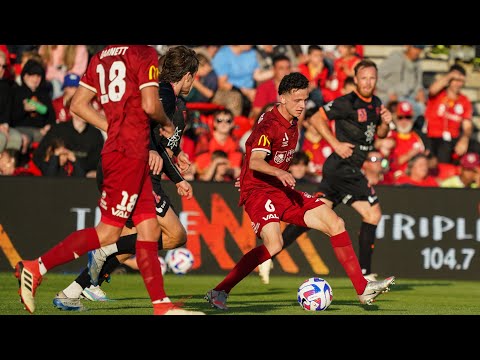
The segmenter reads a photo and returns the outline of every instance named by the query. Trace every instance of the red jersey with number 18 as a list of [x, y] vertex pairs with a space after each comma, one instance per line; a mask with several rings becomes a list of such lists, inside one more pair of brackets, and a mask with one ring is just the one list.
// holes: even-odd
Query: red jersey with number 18
[[251, 190], [265, 188], [274, 187], [284, 191], [286, 188], [280, 180], [273, 176], [249, 169], [249, 164], [251, 153], [255, 151], [263, 151], [267, 153], [265, 160], [269, 165], [283, 170], [288, 171], [290, 164], [298, 142], [298, 128], [296, 119], [291, 123], [283, 117], [275, 106], [272, 110], [263, 114], [260, 118], [246, 142], [246, 150], [241, 172], [240, 177], [240, 199], [239, 206], [243, 205]]
[[155, 49], [147, 45], [110, 45], [93, 56], [79, 84], [95, 92], [104, 110], [108, 123], [107, 139], [101, 154], [117, 151], [122, 152], [127, 157], [135, 158], [148, 161], [148, 152], [150, 140], [149, 118], [142, 108], [141, 97], [141, 89], [148, 86], [158, 86], [158, 57]]

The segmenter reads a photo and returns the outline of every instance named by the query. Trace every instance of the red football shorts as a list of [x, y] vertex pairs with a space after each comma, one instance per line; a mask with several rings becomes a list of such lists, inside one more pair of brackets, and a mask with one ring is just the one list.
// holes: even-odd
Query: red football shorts
[[102, 216], [101, 221], [108, 224], [122, 228], [133, 211], [132, 219], [135, 225], [149, 218], [156, 218], [155, 201], [153, 195], [152, 183], [149, 174], [149, 167], [148, 162], [133, 158], [126, 157], [123, 153], [117, 151], [108, 153], [102, 155], [102, 164], [104, 179], [99, 204]]
[[299, 191], [294, 189], [286, 188], [282, 190], [273, 187], [267, 190], [263, 189], [253, 190], [248, 196], [245, 202], [245, 210], [250, 217], [255, 234], [259, 237], [262, 229], [267, 223], [283, 221], [289, 223], [305, 227], [304, 214], [308, 211], [324, 204], [319, 198], [315, 197], [308, 193]]

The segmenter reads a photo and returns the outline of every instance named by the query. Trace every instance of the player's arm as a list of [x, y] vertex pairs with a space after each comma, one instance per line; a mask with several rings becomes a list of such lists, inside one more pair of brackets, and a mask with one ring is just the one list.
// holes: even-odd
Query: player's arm
[[321, 135], [341, 158], [347, 158], [351, 156], [353, 152], [354, 145], [350, 143], [345, 142], [341, 142], [336, 138], [331, 129], [329, 125], [329, 121], [327, 116], [323, 107], [322, 107], [310, 118], [309, 122]]
[[76, 91], [71, 101], [70, 107], [70, 111], [92, 125], [106, 132], [107, 132], [108, 128], [108, 123], [106, 118], [101, 113], [97, 111], [91, 106], [91, 102], [96, 94], [89, 89], [83, 86], [79, 86]]
[[183, 178], [178, 169], [173, 163], [166, 149], [160, 144], [159, 144], [157, 148], [163, 161], [163, 170], [170, 180], [174, 182], [177, 188], [177, 192], [180, 196], [184, 196], [188, 199], [191, 199], [193, 196], [193, 189], [190, 183], [189, 183]]
[[388, 134], [390, 130], [390, 124], [392, 120], [392, 114], [382, 103], [380, 113], [381, 121], [378, 127], [377, 128], [377, 136], [380, 138], [385, 138]]
[[252, 151], [249, 163], [249, 167], [251, 170], [260, 172], [269, 175], [273, 176], [277, 178], [282, 182], [284, 186], [289, 186], [293, 188], [296, 182], [292, 174], [288, 172], [270, 165], [265, 161], [266, 156], [268, 155], [267, 152], [258, 150], [260, 151]]
[[173, 124], [171, 120], [166, 114], [164, 110], [163, 105], [160, 100], [158, 94], [158, 88], [155, 86], [146, 86], [141, 89], [142, 108], [149, 117], [154, 120], [158, 122], [163, 128], [162, 132], [164, 136], [168, 137], [172, 136], [174, 132], [174, 128]]

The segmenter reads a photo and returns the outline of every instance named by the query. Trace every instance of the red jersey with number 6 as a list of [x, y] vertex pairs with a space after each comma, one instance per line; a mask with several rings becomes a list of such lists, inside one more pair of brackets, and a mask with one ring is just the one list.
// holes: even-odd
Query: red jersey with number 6
[[263, 114], [253, 129], [251, 134], [246, 142], [246, 149], [245, 156], [240, 176], [240, 200], [239, 205], [242, 206], [251, 190], [256, 189], [275, 187], [281, 190], [285, 190], [283, 183], [274, 176], [251, 170], [249, 164], [251, 153], [255, 151], [262, 151], [267, 153], [265, 160], [269, 165], [283, 170], [288, 171], [290, 164], [298, 142], [298, 128], [296, 119], [291, 123], [283, 117], [275, 106], [272, 110]]
[[79, 84], [96, 93], [97, 97], [103, 108], [108, 122], [108, 131], [102, 154], [117, 151], [124, 153], [124, 156], [148, 161], [148, 152], [150, 140], [149, 118], [143, 110], [141, 102], [141, 89], [148, 86], [158, 86], [158, 57], [155, 49], [147, 45], [110, 45], [93, 56]]

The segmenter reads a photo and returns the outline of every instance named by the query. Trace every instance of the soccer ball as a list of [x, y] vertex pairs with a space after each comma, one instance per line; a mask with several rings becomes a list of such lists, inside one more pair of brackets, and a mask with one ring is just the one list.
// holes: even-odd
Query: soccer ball
[[160, 262], [161, 267], [162, 275], [166, 275], [165, 274], [167, 271], [167, 266], [166, 262], [163, 257], [159, 256], [158, 257], [158, 258]]
[[302, 283], [298, 289], [297, 294], [297, 299], [299, 304], [304, 310], [313, 311], [322, 311], [327, 309], [331, 303], [333, 298], [333, 294], [332, 289], [328, 282], [321, 278], [313, 277], [306, 280]]
[[178, 274], [186, 274], [192, 268], [194, 261], [193, 255], [190, 250], [182, 247], [167, 251], [166, 255], [165, 260], [169, 268], [173, 273]]

